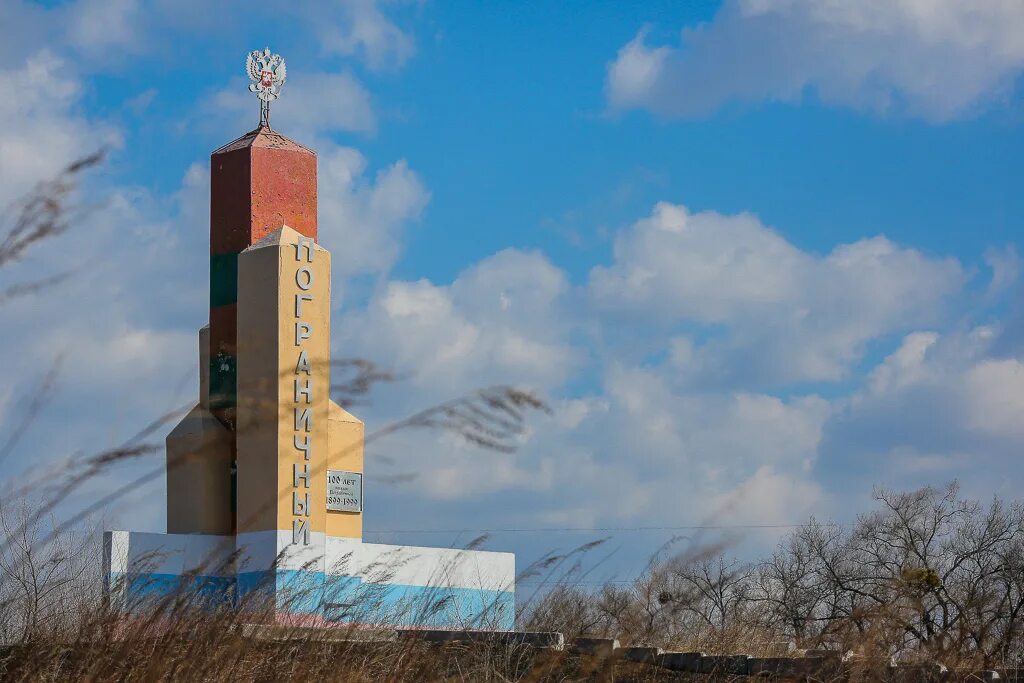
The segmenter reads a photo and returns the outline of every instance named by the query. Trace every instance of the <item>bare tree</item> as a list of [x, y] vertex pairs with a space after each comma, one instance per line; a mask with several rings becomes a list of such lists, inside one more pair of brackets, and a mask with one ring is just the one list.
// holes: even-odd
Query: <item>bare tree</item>
[[0, 549], [0, 639], [4, 642], [23, 642], [69, 635], [78, 627], [77, 617], [95, 610], [100, 604], [99, 568], [101, 564], [98, 535], [80, 527], [74, 532], [53, 533], [57, 525], [53, 515], [39, 516], [35, 513], [40, 504], [22, 500], [0, 503], [0, 528], [6, 541]]
[[840, 526], [811, 524], [795, 532], [773, 557], [759, 566], [757, 595], [773, 624], [802, 639], [821, 641], [834, 639], [876, 647], [899, 657], [914, 654], [947, 662], [994, 666], [1014, 659], [1021, 650], [1024, 568], [1021, 563], [1024, 536], [1024, 508], [1018, 503], [1008, 505], [995, 498], [988, 507], [961, 498], [955, 482], [942, 489], [927, 487], [912, 492], [876, 491], [875, 498], [881, 509], [860, 517], [847, 534]]
[[720, 635], [733, 625], [747, 621], [747, 613], [751, 605], [751, 568], [735, 560], [727, 560], [722, 554], [714, 557], [707, 557], [695, 562], [675, 561], [668, 567], [669, 581], [673, 589], [663, 600], [677, 604], [681, 610], [693, 615], [709, 630], [713, 637]]

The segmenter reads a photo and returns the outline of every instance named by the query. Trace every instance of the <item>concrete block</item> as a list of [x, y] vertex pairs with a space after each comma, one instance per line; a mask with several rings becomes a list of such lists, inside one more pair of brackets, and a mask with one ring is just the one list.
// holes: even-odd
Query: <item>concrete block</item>
[[620, 646], [618, 639], [594, 638], [576, 638], [570, 642], [569, 648], [573, 653], [605, 658], [611, 657]]
[[619, 650], [619, 654], [622, 659], [626, 661], [649, 664], [656, 664], [663, 651], [657, 647], [628, 647]]
[[701, 670], [701, 661], [704, 656], [703, 652], [666, 652], [659, 656], [658, 662], [661, 667], [674, 671], [679, 672], [699, 673]]
[[547, 650], [562, 651], [565, 649], [565, 639], [563, 634], [558, 632], [509, 632], [507, 633], [499, 633], [499, 637], [510, 644], [519, 644], [528, 645], [537, 649]]
[[812, 658], [796, 657], [768, 657], [764, 658], [751, 658], [748, 663], [748, 675], [753, 676], [796, 678], [812, 676], [816, 677], [836, 670], [840, 663], [836, 660], [816, 657]]
[[999, 681], [1004, 680], [997, 671], [991, 670], [974, 671], [968, 670], [952, 670], [947, 677], [947, 680], [964, 681], [962, 682], [975, 683], [985, 681]]
[[565, 649], [565, 640], [563, 634], [556, 632], [518, 632], [455, 630], [403, 629], [398, 631], [402, 637], [440, 643], [453, 642], [483, 642], [506, 645], [522, 645], [544, 650], [550, 650], [561, 651]]
[[852, 651], [845, 651], [837, 649], [822, 649], [809, 649], [804, 652], [804, 657], [822, 658], [844, 662], [849, 660], [853, 655]]
[[701, 659], [701, 664], [700, 673], [713, 674], [746, 675], [748, 672], [748, 664], [750, 657], [744, 653], [740, 655], [706, 656]]

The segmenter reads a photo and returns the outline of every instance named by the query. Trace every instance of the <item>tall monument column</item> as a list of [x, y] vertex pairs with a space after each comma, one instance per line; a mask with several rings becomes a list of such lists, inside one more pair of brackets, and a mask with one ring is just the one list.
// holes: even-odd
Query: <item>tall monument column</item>
[[270, 105], [285, 82], [285, 60], [266, 49], [248, 54], [249, 88], [261, 101], [259, 126], [211, 155], [210, 294], [209, 324], [199, 331], [199, 401], [167, 436], [167, 534], [112, 530], [104, 533], [104, 586], [110, 603], [131, 612], [167, 605], [167, 596], [181, 590], [196, 598], [197, 607], [254, 609], [248, 617], [323, 626], [344, 623], [446, 628], [473, 625], [511, 629], [514, 621], [514, 556], [508, 553], [363, 543], [364, 424], [330, 399], [331, 254], [317, 242], [317, 161], [315, 153], [269, 128]]
[[[237, 464], [239, 591], [242, 596], [259, 587], [264, 596], [273, 593], [280, 608], [287, 603], [289, 613], [314, 612], [323, 587], [326, 527], [330, 365], [330, 254], [313, 240], [286, 226], [266, 236], [238, 256]], [[311, 609], [299, 608], [308, 601]]]

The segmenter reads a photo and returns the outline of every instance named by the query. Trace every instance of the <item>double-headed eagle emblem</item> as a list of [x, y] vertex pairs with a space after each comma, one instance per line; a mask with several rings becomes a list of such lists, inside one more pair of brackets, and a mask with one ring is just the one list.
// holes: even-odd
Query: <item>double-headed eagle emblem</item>
[[247, 58], [246, 67], [250, 80], [249, 90], [257, 95], [261, 102], [261, 110], [260, 125], [269, 127], [269, 110], [270, 102], [278, 98], [286, 78], [286, 67], [284, 59], [278, 54], [272, 54], [268, 47], [263, 51], [255, 50], [248, 54]]

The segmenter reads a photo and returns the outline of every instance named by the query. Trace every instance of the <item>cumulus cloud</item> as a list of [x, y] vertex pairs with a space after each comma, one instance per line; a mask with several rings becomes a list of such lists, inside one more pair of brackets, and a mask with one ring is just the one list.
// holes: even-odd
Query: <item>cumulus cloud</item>
[[964, 282], [963, 270], [955, 260], [934, 260], [912, 249], [901, 248], [882, 236], [839, 245], [823, 257], [802, 251], [750, 214], [727, 216], [710, 211], [693, 214], [681, 205], [659, 203], [649, 217], [640, 220], [616, 237], [612, 265], [592, 269], [588, 287], [596, 307], [626, 315], [660, 321], [665, 325], [695, 323], [719, 330], [715, 344], [696, 344], [686, 337], [676, 338], [671, 352], [680, 370], [698, 378], [741, 378], [747, 382], [782, 383], [841, 379], [863, 354], [867, 341], [930, 319]]
[[995, 296], [1005, 292], [1018, 282], [1021, 270], [1021, 260], [1014, 245], [1009, 245], [1002, 249], [989, 248], [983, 256], [992, 273], [988, 291], [989, 296]]
[[661, 368], [612, 367], [607, 373], [605, 382], [606, 394], [613, 401], [621, 430], [618, 441], [623, 452], [634, 452], [633, 462], [643, 460], [660, 465], [684, 466], [700, 478], [735, 483], [737, 472], [754, 472], [760, 465], [769, 463], [798, 472], [807, 465], [819, 442], [821, 425], [829, 413], [828, 402], [816, 396], [807, 396], [784, 400], [770, 395], [739, 391], [699, 392], [674, 388]]
[[827, 492], [815, 481], [806, 475], [794, 477], [790, 474], [778, 471], [771, 465], [763, 465], [737, 486], [712, 498], [709, 502], [718, 513], [719, 521], [737, 521], [748, 524], [769, 525], [792, 525], [794, 519], [804, 520], [809, 516], [822, 511], [827, 503]]
[[[371, 429], [416, 411], [494, 384], [511, 384], [537, 389], [550, 397], [579, 367], [579, 358], [569, 339], [572, 294], [566, 274], [539, 253], [507, 249], [470, 266], [449, 284], [438, 285], [427, 281], [389, 281], [372, 297], [364, 310], [352, 310], [334, 326], [335, 355], [367, 357], [399, 374], [401, 383], [375, 392], [373, 405], [360, 411]], [[388, 457], [378, 461], [378, 476], [391, 471], [416, 475], [408, 485], [427, 500], [456, 501], [524, 491], [544, 495], [565, 484], [567, 461], [548, 447], [508, 455], [489, 452], [448, 433], [419, 430], [397, 435], [375, 446], [375, 452]], [[528, 439], [551, 444], [537, 435], [546, 420], [534, 414]]]
[[707, 115], [728, 102], [797, 101], [811, 92], [824, 102], [882, 114], [896, 113], [941, 122], [968, 115], [1011, 92], [1024, 64], [1024, 6], [1013, 0], [977, 3], [971, 0], [875, 0], [856, 2], [805, 0], [728, 0], [710, 22], [682, 31], [679, 45], [650, 45], [645, 30], [621, 48], [607, 70], [606, 91], [612, 109], [645, 108], [665, 117]]
[[67, 7], [68, 17], [68, 41], [78, 50], [96, 55], [115, 50], [120, 58], [126, 52], [130, 53], [141, 49], [145, 44], [143, 21], [143, 11], [137, 0], [79, 0]]
[[318, 183], [319, 220], [321, 241], [332, 250], [333, 275], [337, 279], [363, 274], [385, 272], [392, 266], [400, 252], [404, 228], [411, 221], [418, 218], [430, 199], [430, 194], [419, 177], [403, 159], [378, 171], [372, 179], [366, 177], [367, 159], [355, 149], [324, 144], [319, 150]]
[[958, 478], [975, 494], [988, 495], [998, 491], [1013, 498], [1020, 485], [1019, 454], [1024, 445], [1024, 431], [1020, 428], [1024, 407], [1024, 367], [1018, 358], [999, 357], [996, 353], [1005, 332], [1000, 326], [984, 325], [946, 332], [913, 332], [869, 374], [867, 381], [850, 395], [836, 399], [833, 413], [825, 424], [815, 476], [839, 495], [877, 484], [904, 487]]
[[1016, 359], [988, 359], [971, 368], [966, 374], [964, 380], [964, 402], [967, 409], [967, 421], [970, 426], [986, 435], [1011, 439], [1024, 446], [1024, 363]]
[[[540, 254], [506, 249], [464, 271], [448, 286], [424, 281], [387, 283], [364, 311], [347, 314], [336, 327], [336, 345], [348, 354], [367, 355], [405, 375], [402, 385], [377, 396], [378, 403], [362, 412], [371, 429], [396, 417], [492, 383], [514, 383], [538, 389], [552, 401], [552, 417], [535, 416], [517, 454], [488, 453], [449, 434], [417, 431], [375, 445], [378, 472], [400, 472], [414, 475], [398, 486], [420, 498], [451, 504], [487, 500], [486, 516], [493, 519], [514, 513], [518, 524], [678, 523], [679, 519], [750, 521], [802, 514], [822, 499], [809, 475], [831, 404], [818, 396], [779, 397], [748, 391], [695, 391], [678, 387], [663, 369], [642, 367], [611, 355], [594, 362], [580, 334], [594, 326], [616, 326], [614, 321], [586, 309], [586, 297], [569, 286], [567, 275]], [[792, 501], [787, 514], [752, 495], [739, 505], [737, 493], [746, 481], [770, 481], [772, 494], [782, 492]], [[568, 389], [581, 374], [599, 379], [600, 387], [580, 393]], [[643, 337], [650, 330], [637, 326], [634, 336]]]
[[[274, 102], [271, 109], [272, 124], [276, 121], [287, 121], [289, 136], [313, 144], [324, 137], [336, 132], [373, 132], [376, 128], [376, 118], [369, 92], [350, 72], [336, 73], [298, 73], [290, 76], [286, 85], [287, 95]], [[258, 120], [258, 109], [254, 109], [254, 99], [240, 79], [218, 92], [202, 107], [202, 118], [208, 124], [212, 121], [221, 135], [230, 135], [230, 131], [249, 130], [255, 127]]]
[[42, 179], [52, 177], [71, 162], [104, 146], [118, 142], [118, 134], [114, 129], [101, 123], [90, 122], [75, 110], [82, 90], [82, 83], [71, 74], [65, 62], [50, 51], [43, 50], [28, 57], [22, 64], [0, 71], [0, 89], [10, 95], [0, 99], [0, 120], [4, 120], [0, 132], [0, 206], [4, 206], [17, 197], [21, 196]]
[[372, 0], [348, 0], [328, 9], [320, 6], [325, 21], [317, 21], [315, 28], [319, 35], [323, 49], [327, 52], [348, 56], [355, 55], [364, 60], [371, 69], [398, 68], [414, 53], [413, 39], [380, 10], [383, 3]]
[[[153, 420], [196, 398], [198, 350], [197, 329], [205, 323], [207, 263], [194, 255], [207, 251], [205, 222], [194, 213], [205, 214], [207, 186], [194, 183], [195, 173], [188, 173], [178, 194], [165, 201], [138, 187], [105, 188], [108, 200], [92, 213], [75, 221], [69, 232], [34, 249], [24, 263], [4, 270], [4, 277], [17, 280], [41, 265], [48, 272], [72, 271], [71, 280], [40, 293], [6, 302], [0, 322], [0, 337], [10, 341], [20, 362], [4, 374], [12, 389], [17, 416], [57, 357], [62, 359], [55, 393], [25, 441], [31, 445], [32, 467], [52, 467], [62, 459], [115, 446]], [[136, 492], [147, 499], [132, 511], [133, 523], [154, 530], [162, 527], [161, 477]], [[110, 491], [145, 471], [159, 467], [163, 457], [155, 454], [139, 462], [122, 464], [103, 473], [91, 487]], [[29, 463], [13, 460], [3, 464], [10, 483]], [[84, 490], [66, 502], [73, 509], [92, 501]]]
[[[552, 399], [552, 417], [534, 416], [520, 449], [513, 454], [487, 452], [447, 435], [417, 430], [374, 445], [376, 471], [412, 473], [395, 493], [384, 490], [379, 494], [404, 507], [408, 496], [446, 506], [437, 510], [473, 510], [474, 526], [572, 526], [663, 525], [705, 523], [786, 524], [818, 508], [826, 496], [813, 477], [813, 463], [823, 424], [829, 413], [829, 402], [814, 396], [789, 400], [749, 393], [700, 394], [675, 390], [658, 371], [620, 365], [599, 369], [604, 381], [600, 391], [574, 398]], [[379, 423], [371, 410], [367, 416], [371, 425]], [[448, 525], [459, 525], [457, 516]], [[427, 399], [421, 387], [420, 401]]]
[[[449, 435], [415, 432], [375, 446], [379, 470], [412, 473], [389, 501], [414, 496], [420, 506], [441, 505], [453, 521], [468, 508], [495, 526], [512, 513], [518, 525], [651, 525], [690, 522], [790, 524], [811, 515], [846, 517], [852, 497], [862, 497], [872, 484], [915, 486], [960, 477], [972, 492], [1018, 486], [1020, 478], [1004, 469], [1024, 443], [1020, 428], [1024, 375], [1020, 359], [997, 355], [1004, 330], [996, 324], [951, 329], [942, 309], [965, 286], [965, 271], [956, 260], [932, 258], [879, 237], [838, 245], [824, 255], [804, 252], [750, 214], [691, 213], [681, 205], [663, 204], [617, 236], [612, 264], [593, 269], [585, 288], [571, 288], [566, 273], [539, 254], [508, 250], [474, 265], [448, 285], [425, 281], [387, 283], [364, 310], [344, 315], [336, 343], [349, 354], [366, 354], [408, 375], [405, 384], [362, 413], [371, 425], [499, 380], [537, 386], [553, 400], [554, 416], [533, 421], [516, 455], [485, 453]], [[842, 378], [847, 382], [828, 397], [800, 389], [802, 381]], [[865, 355], [866, 346], [896, 344], [881, 361]], [[649, 356], [650, 340], [669, 337], [665, 353]], [[752, 368], [773, 379], [767, 391]]]
[[413, 282], [391, 281], [371, 300], [365, 312], [357, 312], [342, 320], [339, 346], [348, 352], [359, 351], [408, 376], [411, 383], [427, 390], [430, 397], [452, 398], [456, 394], [493, 383], [518, 383], [550, 389], [566, 379], [575, 361], [567, 343], [568, 321], [563, 318], [568, 287], [566, 275], [538, 253], [508, 249], [467, 268], [451, 285], [441, 286], [422, 280]]

